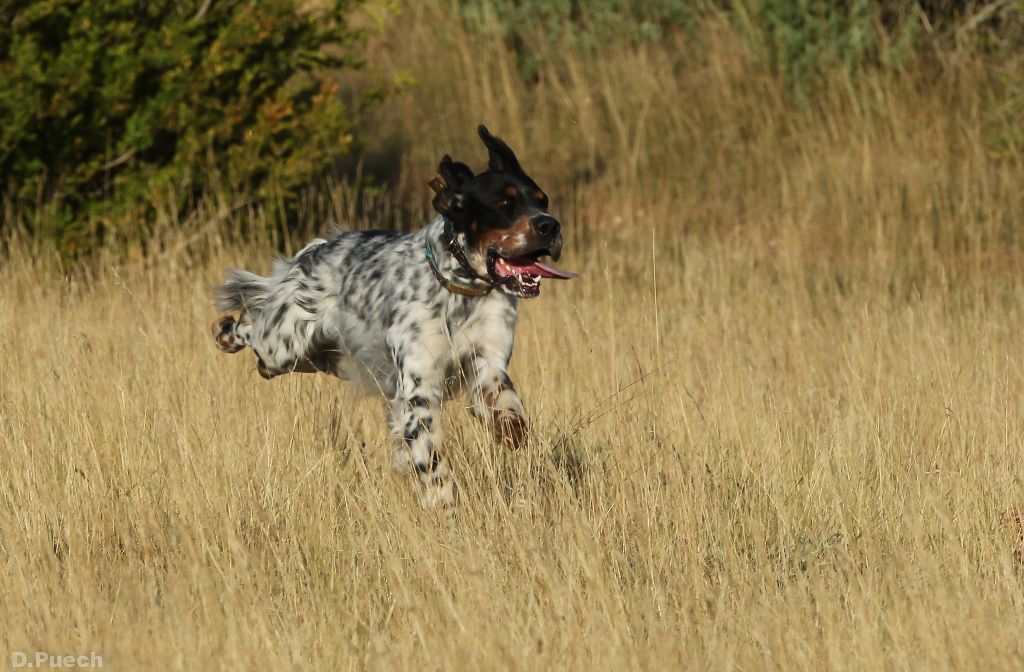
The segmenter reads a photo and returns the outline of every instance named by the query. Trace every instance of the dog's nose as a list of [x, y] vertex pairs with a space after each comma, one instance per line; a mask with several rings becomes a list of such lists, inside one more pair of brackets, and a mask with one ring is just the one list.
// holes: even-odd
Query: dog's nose
[[553, 217], [549, 215], [541, 215], [533, 218], [533, 225], [538, 234], [548, 240], [555, 238], [560, 233], [560, 223]]

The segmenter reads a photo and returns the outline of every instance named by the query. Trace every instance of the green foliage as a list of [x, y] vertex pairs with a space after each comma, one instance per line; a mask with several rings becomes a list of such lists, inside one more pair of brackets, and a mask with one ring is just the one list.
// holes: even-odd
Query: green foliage
[[344, 24], [344, 11], [355, 0], [329, 0], [313, 4], [287, 0], [182, 2], [178, 0], [40, 0], [30, 3], [0, 1], [0, 174], [9, 211], [36, 212], [37, 233], [57, 239], [68, 252], [86, 248], [128, 221], [146, 223], [157, 209], [184, 209], [217, 180], [225, 180], [233, 192], [257, 202], [269, 195], [293, 194], [333, 158], [349, 150], [353, 119], [340, 97], [336, 69], [355, 65], [361, 37]]
[[868, 65], [900, 66], [910, 54], [917, 34], [916, 3], [897, 0], [846, 0], [838, 3], [819, 0], [595, 0], [587, 3], [579, 0], [460, 0], [463, 17], [477, 23], [492, 13], [507, 42], [517, 51], [523, 76], [533, 77], [543, 62], [567, 45], [599, 55], [600, 47], [611, 43], [656, 41], [673, 32], [684, 32], [695, 50], [700, 48], [701, 22], [710, 15], [724, 13], [737, 27], [755, 53], [802, 98], [819, 84], [822, 74], [838, 67], [851, 72]]
[[1024, 73], [1017, 72], [1003, 78], [1003, 89], [1001, 98], [989, 113], [988, 125], [990, 133], [990, 140], [993, 150], [999, 154], [1007, 154], [1020, 153], [1024, 148]]
[[826, 72], [841, 70], [851, 74], [868, 65], [898, 67], [910, 57], [918, 25], [913, 3], [893, 3], [874, 0], [847, 0], [843, 2], [823, 2], [819, 0], [742, 0], [736, 8], [736, 15], [748, 41], [779, 77], [785, 81], [799, 99], [812, 93]]
[[601, 47], [610, 43], [657, 41], [667, 33], [680, 29], [694, 29], [697, 16], [696, 2], [684, 0], [531, 0], [459, 0], [463, 17], [471, 23], [481, 23], [492, 14], [506, 41], [516, 50], [522, 74], [529, 79], [535, 77], [548, 52], [557, 52], [568, 47], [599, 55]]

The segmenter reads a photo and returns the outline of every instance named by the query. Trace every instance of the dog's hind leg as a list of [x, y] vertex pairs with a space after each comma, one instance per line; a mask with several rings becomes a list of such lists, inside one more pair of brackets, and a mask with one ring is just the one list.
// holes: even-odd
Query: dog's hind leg
[[[211, 329], [215, 344], [222, 352], [230, 354], [236, 353], [247, 347], [253, 348], [253, 327], [243, 314], [242, 319], [237, 319], [231, 315], [225, 315], [214, 322]], [[257, 371], [265, 379], [271, 379], [280, 372], [270, 371], [261, 355], [257, 352]]]
[[251, 337], [252, 327], [244, 317], [240, 320], [231, 315], [224, 315], [212, 324], [211, 332], [216, 345], [224, 353], [235, 353], [251, 345]]

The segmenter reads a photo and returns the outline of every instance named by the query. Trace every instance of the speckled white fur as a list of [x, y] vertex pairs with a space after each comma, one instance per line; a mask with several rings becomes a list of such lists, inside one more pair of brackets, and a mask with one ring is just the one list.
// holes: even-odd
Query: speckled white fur
[[[391, 461], [395, 469], [413, 475], [426, 505], [454, 503], [457, 492], [452, 472], [438, 450], [442, 439], [441, 402], [468, 384], [474, 414], [489, 424], [511, 420], [522, 423], [523, 405], [506, 372], [513, 347], [517, 305], [514, 297], [496, 290], [478, 298], [454, 294], [441, 287], [425, 260], [425, 246], [429, 241], [436, 252], [441, 250], [445, 221], [441, 216], [412, 236], [385, 231], [341, 232], [328, 239], [314, 240], [291, 259], [277, 261], [269, 279], [243, 271], [230, 271], [228, 280], [218, 291], [218, 308], [240, 312], [239, 319], [226, 318], [215, 326], [215, 337], [222, 350], [233, 353], [248, 345], [257, 355], [261, 374], [268, 378], [288, 372], [324, 372], [380, 392], [390, 403], [389, 424], [394, 447]], [[448, 253], [436, 255], [442, 273], [458, 276], [462, 269]], [[484, 260], [470, 256], [473, 265], [482, 265]]]

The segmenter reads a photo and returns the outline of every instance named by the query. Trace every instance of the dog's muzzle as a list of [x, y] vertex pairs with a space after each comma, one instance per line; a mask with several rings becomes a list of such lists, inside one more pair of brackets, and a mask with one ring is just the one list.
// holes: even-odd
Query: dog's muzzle
[[561, 233], [561, 229], [559, 221], [548, 213], [542, 213], [533, 217], [531, 223], [536, 233], [553, 260], [558, 261], [563, 243]]

